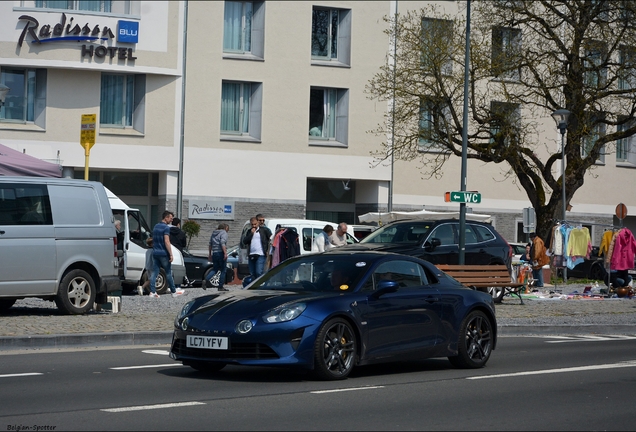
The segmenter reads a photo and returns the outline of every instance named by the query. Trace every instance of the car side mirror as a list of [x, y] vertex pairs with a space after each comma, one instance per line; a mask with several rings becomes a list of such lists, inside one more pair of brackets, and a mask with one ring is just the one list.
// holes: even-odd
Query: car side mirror
[[377, 288], [374, 292], [371, 297], [376, 299], [382, 296], [382, 295], [398, 291], [399, 286], [398, 282], [390, 280], [383, 280], [378, 283]]
[[429, 241], [427, 241], [424, 245], [425, 249], [431, 251], [435, 249], [437, 247], [441, 245], [441, 241], [437, 238], [433, 238]]

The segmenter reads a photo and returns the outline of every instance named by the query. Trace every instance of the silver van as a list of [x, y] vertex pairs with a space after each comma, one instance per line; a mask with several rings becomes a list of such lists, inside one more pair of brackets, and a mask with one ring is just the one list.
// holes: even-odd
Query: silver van
[[110, 206], [102, 183], [81, 180], [33, 177], [0, 177], [0, 311], [10, 308], [17, 299], [32, 297], [55, 301], [58, 308], [66, 314], [82, 314], [91, 309], [94, 303], [105, 303], [109, 292], [121, 290], [121, 284], [118, 274], [117, 238]]

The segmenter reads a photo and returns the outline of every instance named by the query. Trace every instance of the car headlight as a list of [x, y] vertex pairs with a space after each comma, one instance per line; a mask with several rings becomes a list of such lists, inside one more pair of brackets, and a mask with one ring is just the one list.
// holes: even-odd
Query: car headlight
[[194, 304], [196, 300], [192, 300], [184, 305], [180, 312], [178, 314], [175, 319], [175, 327], [179, 327], [180, 323], [180, 320], [187, 315]]
[[296, 318], [301, 315], [306, 308], [306, 303], [293, 303], [295, 304], [284, 305], [272, 310], [263, 316], [263, 320], [268, 323], [277, 323], [290, 321]]

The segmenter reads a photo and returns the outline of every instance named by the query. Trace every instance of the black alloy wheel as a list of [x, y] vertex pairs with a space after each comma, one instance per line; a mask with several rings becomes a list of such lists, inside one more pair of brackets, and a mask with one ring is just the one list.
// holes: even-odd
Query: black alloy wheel
[[316, 378], [323, 380], [334, 380], [345, 379], [350, 373], [354, 366], [356, 354], [357, 343], [355, 334], [353, 329], [349, 322], [341, 318], [334, 318], [323, 325], [320, 330], [316, 339], [314, 349], [314, 374]]
[[460, 328], [458, 346], [458, 355], [449, 357], [448, 358], [452, 365], [459, 368], [471, 369], [484, 367], [492, 352], [494, 335], [491, 322], [483, 312], [479, 311], [473, 311], [463, 320]]

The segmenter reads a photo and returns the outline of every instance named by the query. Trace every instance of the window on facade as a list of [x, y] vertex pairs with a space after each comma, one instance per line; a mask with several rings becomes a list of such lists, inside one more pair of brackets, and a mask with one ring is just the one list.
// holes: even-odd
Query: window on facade
[[313, 141], [336, 141], [342, 144], [347, 144], [348, 122], [348, 91], [344, 89], [326, 88], [312, 87], [310, 90], [310, 99], [309, 138]]
[[81, 10], [85, 11], [106, 12], [112, 12], [112, 5], [113, 1], [107, 0], [35, 0], [35, 7], [39, 8], [56, 9]]
[[420, 151], [436, 150], [442, 150], [442, 146], [436, 145], [436, 141], [445, 139], [437, 134], [448, 130], [448, 124], [451, 118], [449, 106], [443, 102], [437, 101], [431, 98], [423, 98], [420, 100], [419, 133], [418, 142]]
[[601, 43], [594, 43], [587, 47], [585, 54], [585, 60], [584, 64], [585, 70], [584, 75], [585, 85], [592, 87], [601, 87], [605, 85], [607, 81], [607, 70], [606, 61], [607, 51], [605, 45]]
[[226, 54], [251, 55], [259, 58], [263, 58], [264, 50], [264, 2], [225, 1], [224, 13], [223, 50]]
[[[591, 130], [588, 134], [583, 136], [581, 144], [581, 157], [586, 157], [589, 155], [597, 141], [603, 136], [605, 135], [606, 129], [606, 125], [603, 123], [598, 123], [599, 118], [603, 116], [601, 113], [596, 115], [592, 115], [588, 120], [591, 125]], [[605, 146], [603, 146], [600, 151], [599, 160], [598, 158], [597, 162], [603, 163], [605, 154]]]
[[491, 142], [502, 143], [507, 146], [515, 143], [518, 133], [517, 129], [520, 121], [520, 108], [519, 104], [510, 103], [504, 102], [492, 101], [490, 107], [491, 121], [490, 125], [491, 137]]
[[132, 128], [140, 132], [144, 133], [145, 97], [145, 75], [104, 74], [103, 72], [101, 82], [100, 121], [100, 127], [111, 128]]
[[222, 85], [221, 108], [221, 135], [240, 137], [249, 137], [260, 140], [261, 103], [262, 95], [262, 87], [260, 83], [241, 82], [223, 81]]
[[453, 33], [453, 22], [449, 20], [422, 18], [422, 46], [421, 61], [422, 67], [425, 72], [431, 73], [436, 70], [440, 70], [442, 74], [449, 75], [452, 73], [452, 57], [449, 49], [451, 45], [447, 42], [452, 39]]
[[[628, 137], [617, 140], [616, 145], [616, 162], [626, 162], [636, 164], [636, 152], [632, 152], [632, 147], [633, 136]], [[622, 124], [617, 125], [617, 132], [621, 132], [630, 128], [634, 125], [634, 119], [631, 119]], [[619, 118], [619, 121], [625, 120], [624, 116], [623, 118]]]
[[337, 62], [346, 65], [350, 65], [351, 27], [351, 11], [344, 9], [331, 9], [314, 7], [312, 13], [312, 27], [311, 52], [312, 60], [320, 61]]
[[0, 82], [11, 89], [5, 99], [5, 103], [0, 109], [0, 121], [22, 123], [32, 122], [44, 128], [44, 113], [46, 106], [46, 70], [42, 69], [3, 68], [0, 71]]
[[620, 90], [627, 90], [636, 89], [636, 49], [629, 47], [621, 47], [619, 55], [619, 60], [621, 71], [619, 77], [618, 85]]
[[492, 48], [491, 67], [493, 75], [499, 78], [515, 80], [519, 80], [520, 73], [516, 59], [517, 59], [521, 46], [521, 30], [516, 28], [496, 27], [492, 31]]

